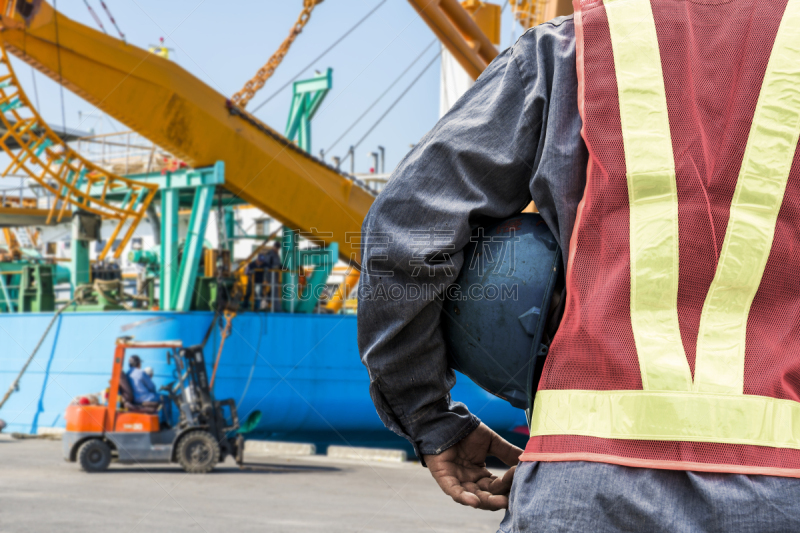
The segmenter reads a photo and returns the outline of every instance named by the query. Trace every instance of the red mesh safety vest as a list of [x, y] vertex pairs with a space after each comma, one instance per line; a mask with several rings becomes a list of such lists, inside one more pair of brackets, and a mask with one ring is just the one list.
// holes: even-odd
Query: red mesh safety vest
[[800, 156], [796, 155], [800, 125], [800, 0], [736, 0], [727, 3], [709, 0], [574, 0], [580, 111], [584, 138], [590, 154], [586, 185], [569, 251], [566, 312], [551, 348], [535, 400], [530, 440], [521, 460], [584, 460], [653, 468], [800, 476]]

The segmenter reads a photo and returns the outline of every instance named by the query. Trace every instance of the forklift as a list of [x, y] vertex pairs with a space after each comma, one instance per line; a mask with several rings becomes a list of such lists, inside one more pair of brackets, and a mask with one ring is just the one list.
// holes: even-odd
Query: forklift
[[[66, 411], [66, 431], [63, 437], [63, 451], [65, 460], [78, 463], [85, 472], [100, 472], [107, 469], [112, 460], [121, 463], [179, 463], [188, 473], [207, 473], [230, 454], [241, 466], [243, 449], [243, 435], [230, 436], [240, 427], [234, 399], [216, 401], [209, 386], [202, 346], [183, 347], [181, 341], [137, 342], [130, 337], [117, 338], [107, 405], [70, 405]], [[148, 349], [167, 348], [167, 363], [174, 367], [175, 381], [161, 388], [175, 405], [179, 414], [176, 424], [160, 421], [159, 412], [165, 410], [163, 401], [160, 407], [134, 404], [132, 397], [124, 398], [131, 389], [123, 370], [126, 351], [128, 349]], [[170, 420], [171, 411], [167, 409], [165, 420]]]

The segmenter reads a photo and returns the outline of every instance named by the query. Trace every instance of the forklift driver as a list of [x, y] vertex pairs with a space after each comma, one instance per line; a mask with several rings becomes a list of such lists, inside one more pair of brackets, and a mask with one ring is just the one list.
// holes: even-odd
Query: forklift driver
[[160, 396], [157, 392], [156, 388], [150, 377], [141, 367], [141, 358], [137, 355], [132, 355], [129, 359], [129, 369], [127, 376], [131, 386], [133, 394], [133, 403], [139, 406], [151, 409], [155, 412], [160, 402]]

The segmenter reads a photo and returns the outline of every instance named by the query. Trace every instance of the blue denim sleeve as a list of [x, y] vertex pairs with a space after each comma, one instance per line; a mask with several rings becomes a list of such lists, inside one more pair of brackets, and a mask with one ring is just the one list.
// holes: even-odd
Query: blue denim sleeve
[[[562, 241], [570, 235], [559, 232], [561, 212], [573, 211], [581, 197], [586, 160], [580, 137], [580, 120], [577, 112], [574, 37], [571, 18], [557, 20], [526, 32], [514, 46], [499, 54], [470, 89], [401, 162], [368, 213], [362, 227], [362, 274], [359, 288], [358, 341], [362, 360], [369, 372], [371, 397], [385, 426], [410, 440], [418, 454], [438, 454], [455, 444], [480, 424], [464, 405], [450, 398], [456, 375], [448, 368], [444, 340], [439, 324], [443, 289], [454, 281], [464, 260], [462, 251], [474, 229], [483, 219], [507, 217], [522, 210], [533, 198], [549, 226]], [[550, 95], [561, 91], [569, 103], [559, 108], [567, 117], [553, 116]], [[575, 199], [575, 206], [559, 207], [560, 198]]]
[[145, 388], [151, 392], [157, 394], [158, 392], [154, 383], [149, 376], [145, 373], [143, 373], [142, 376], [142, 384], [143, 382]]

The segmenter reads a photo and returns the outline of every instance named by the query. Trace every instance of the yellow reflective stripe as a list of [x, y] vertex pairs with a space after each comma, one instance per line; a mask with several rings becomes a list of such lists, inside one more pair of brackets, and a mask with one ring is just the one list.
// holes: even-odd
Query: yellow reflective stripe
[[665, 91], [655, 25], [649, 0], [606, 0], [604, 4], [609, 24], [617, 80], [621, 123], [627, 173], [630, 213], [631, 321], [644, 390], [691, 390], [691, 376], [680, 334], [677, 310], [677, 298], [679, 273], [678, 212], [677, 189]]
[[548, 390], [536, 393], [531, 424], [531, 436], [554, 435], [576, 435], [614, 439], [707, 442], [752, 445], [800, 449], [800, 402], [759, 396], [660, 391], [604, 391]]
[[747, 320], [753, 299], [759, 287], [772, 246], [776, 222], [800, 134], [800, 1], [789, 0], [777, 34], [760, 93], [730, 210], [729, 220], [715, 275], [704, 304], [698, 336], [694, 387], [694, 391], [743, 394], [743, 386]]
[[605, 0], [617, 73], [631, 215], [631, 317], [645, 391], [614, 391], [545, 390], [537, 393], [531, 423], [531, 436], [572, 435], [617, 439], [706, 442], [800, 449], [800, 402], [743, 394], [745, 341], [748, 315], [771, 250], [775, 227], [800, 132], [800, 0], [789, 0], [776, 38], [763, 83], [731, 206], [729, 220], [715, 276], [703, 307], [698, 338], [695, 384], [691, 384], [677, 321], [678, 247], [677, 198], [666, 107], [655, 29], [648, 0]]

